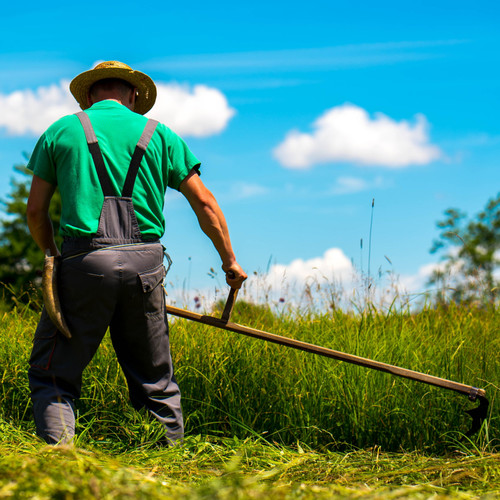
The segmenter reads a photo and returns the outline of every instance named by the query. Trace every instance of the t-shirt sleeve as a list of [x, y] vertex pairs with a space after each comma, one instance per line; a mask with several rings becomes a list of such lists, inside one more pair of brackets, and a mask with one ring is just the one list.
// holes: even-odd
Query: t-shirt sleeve
[[169, 155], [170, 170], [168, 178], [168, 187], [178, 190], [181, 183], [191, 171], [193, 168], [200, 174], [200, 169], [201, 163], [190, 150], [182, 138], [172, 132], [171, 138], [168, 157]]
[[46, 133], [44, 133], [38, 141], [26, 167], [34, 173], [34, 174], [53, 185], [57, 185], [57, 180], [55, 167], [50, 150], [50, 145]]

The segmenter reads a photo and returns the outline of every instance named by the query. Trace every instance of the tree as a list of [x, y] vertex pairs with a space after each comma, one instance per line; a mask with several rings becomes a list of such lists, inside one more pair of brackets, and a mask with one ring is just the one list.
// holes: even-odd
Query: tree
[[[28, 198], [31, 181], [32, 172], [27, 169], [25, 165], [15, 165], [14, 170], [27, 178], [20, 180], [13, 177], [11, 181], [12, 188], [7, 200], [0, 200], [1, 207], [6, 216], [0, 218], [0, 281], [14, 297], [8, 297], [26, 302], [31, 298], [25, 292], [40, 286], [44, 255], [33, 240], [29, 231], [26, 218], [26, 203]], [[61, 199], [57, 189], [51, 201], [49, 213], [53, 222], [56, 236], [56, 243], [60, 246], [62, 239], [58, 233], [61, 210]]]
[[441, 231], [439, 239], [434, 242], [430, 253], [435, 253], [441, 250], [447, 249], [447, 253], [443, 257], [444, 264], [434, 271], [430, 279], [430, 284], [438, 285], [440, 289], [438, 300], [445, 301], [446, 290], [451, 291], [451, 299], [458, 303], [485, 303], [494, 304], [499, 294], [500, 279], [496, 273], [500, 264], [500, 192], [496, 198], [490, 199], [483, 210], [473, 219], [468, 219], [466, 213], [454, 208], [450, 208], [444, 212], [445, 218], [436, 224]]

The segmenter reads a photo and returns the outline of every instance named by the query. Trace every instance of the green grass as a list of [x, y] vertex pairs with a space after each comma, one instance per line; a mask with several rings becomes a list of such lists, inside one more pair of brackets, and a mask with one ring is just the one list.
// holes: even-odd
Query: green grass
[[363, 314], [347, 314], [338, 310], [325, 314], [272, 314], [268, 309], [238, 302], [232, 318], [234, 322], [486, 389], [490, 404], [488, 417], [479, 433], [469, 440], [463, 436], [470, 422], [463, 410], [476, 406], [465, 396], [438, 388], [182, 320], [171, 321], [171, 345], [182, 393], [187, 435], [184, 447], [169, 450], [161, 446], [162, 429], [143, 412], [136, 412], [129, 406], [126, 385], [107, 337], [84, 376], [84, 391], [78, 405], [76, 447], [48, 448], [34, 436], [26, 373], [31, 341], [38, 316], [27, 309], [0, 312], [2, 339], [0, 346], [0, 498], [158, 498], [167, 494], [173, 498], [402, 498], [494, 498], [500, 494], [500, 441], [498, 399], [500, 380], [498, 357], [500, 351], [499, 316], [496, 310], [471, 310], [454, 306], [444, 309], [427, 309], [417, 313], [369, 310]]
[[41, 443], [33, 436], [0, 422], [2, 453], [0, 457], [0, 498], [61, 499], [109, 499], [142, 498], [205, 499], [366, 498], [461, 498], [497, 498], [500, 493], [500, 454], [458, 451], [440, 457], [419, 453], [387, 453], [378, 448], [345, 452], [328, 451], [319, 452], [300, 445], [286, 447], [259, 442], [253, 439], [221, 438], [188, 436], [183, 447], [168, 449], [153, 446], [127, 448], [114, 445], [88, 446], [84, 449], [76, 447], [50, 447]]

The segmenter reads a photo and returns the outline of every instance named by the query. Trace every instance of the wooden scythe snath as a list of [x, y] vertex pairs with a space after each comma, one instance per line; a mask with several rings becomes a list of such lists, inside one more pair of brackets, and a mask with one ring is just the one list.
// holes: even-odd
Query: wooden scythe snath
[[201, 314], [166, 305], [167, 313], [189, 320], [278, 344], [357, 365], [389, 373], [393, 375], [451, 390], [467, 395], [471, 401], [479, 400], [479, 406], [465, 412], [472, 417], [472, 425], [466, 435], [470, 436], [476, 433], [481, 427], [483, 421], [486, 417], [489, 404], [485, 390], [468, 385], [380, 362], [330, 349], [301, 341], [240, 325], [229, 321], [237, 294], [237, 290], [231, 289], [221, 318]]

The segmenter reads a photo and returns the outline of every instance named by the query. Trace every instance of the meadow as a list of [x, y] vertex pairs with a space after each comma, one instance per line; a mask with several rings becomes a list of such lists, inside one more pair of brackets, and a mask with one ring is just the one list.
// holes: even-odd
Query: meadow
[[125, 380], [116, 362], [110, 341], [107, 337], [84, 375], [84, 391], [77, 405], [77, 436], [74, 447], [47, 447], [34, 435], [26, 373], [31, 341], [38, 314], [28, 308], [4, 309], [0, 314], [2, 341], [0, 345], [0, 498], [159, 498], [165, 495], [175, 498], [497, 498], [500, 493], [500, 413], [498, 406], [500, 379], [500, 320], [496, 308], [473, 309], [452, 305], [445, 307], [424, 307], [420, 312], [371, 309], [349, 313], [334, 309], [324, 312], [275, 311], [238, 300], [231, 320], [251, 327], [483, 388], [491, 404], [480, 432], [469, 438], [464, 435], [471, 423], [464, 410], [477, 406], [463, 395], [446, 390], [187, 321], [170, 318], [172, 353], [182, 393], [187, 437], [183, 447], [165, 448], [160, 427], [144, 412], [136, 412], [129, 406]]

